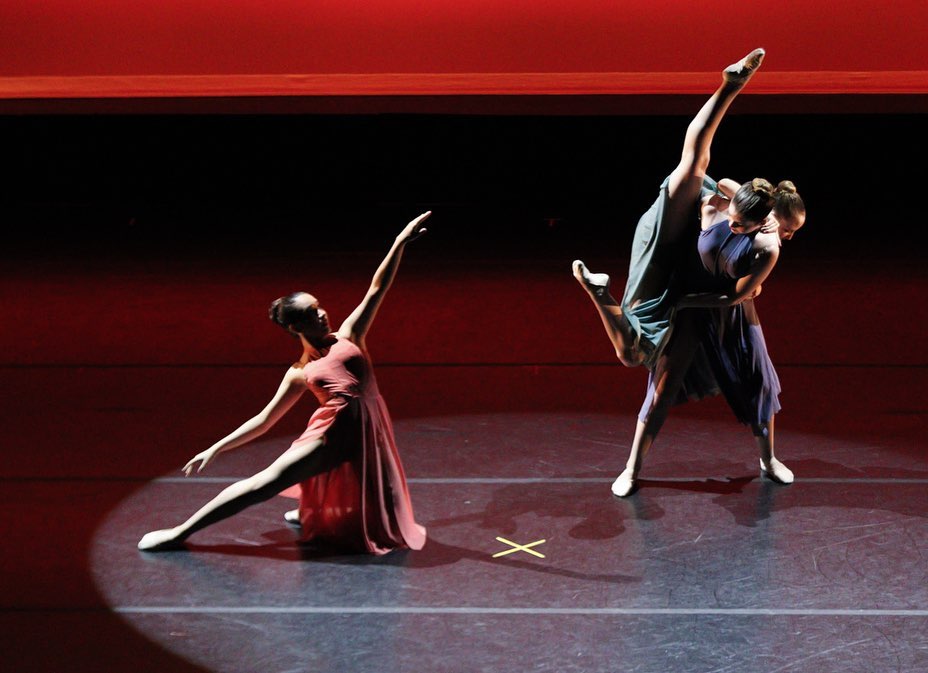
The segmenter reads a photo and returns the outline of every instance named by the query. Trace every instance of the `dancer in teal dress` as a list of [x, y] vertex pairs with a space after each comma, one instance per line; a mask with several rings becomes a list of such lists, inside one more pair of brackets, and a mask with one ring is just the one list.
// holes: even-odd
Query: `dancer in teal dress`
[[659, 194], [653, 205], [638, 221], [632, 246], [629, 273], [621, 304], [609, 294], [609, 276], [590, 273], [581, 260], [573, 262], [574, 275], [593, 300], [620, 361], [627, 366], [643, 365], [652, 368], [670, 336], [675, 306], [679, 293], [679, 272], [684, 254], [693, 244], [693, 222], [698, 205], [709, 189], [715, 189], [714, 183], [706, 180], [711, 144], [718, 125], [731, 103], [760, 65], [765, 53], [763, 49], [755, 49], [743, 59], [723, 70], [723, 83], [703, 106], [688, 126], [679, 163], [661, 185]]

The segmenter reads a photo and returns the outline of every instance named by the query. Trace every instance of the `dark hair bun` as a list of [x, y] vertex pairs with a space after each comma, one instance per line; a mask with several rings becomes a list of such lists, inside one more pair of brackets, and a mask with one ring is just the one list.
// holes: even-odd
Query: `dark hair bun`
[[797, 189], [795, 185], [792, 181], [784, 180], [779, 182], [776, 189], [776, 195], [785, 194], [797, 194]]
[[283, 327], [286, 327], [283, 321], [282, 311], [283, 311], [284, 296], [273, 301], [270, 306], [268, 313], [269, 317], [274, 323]]

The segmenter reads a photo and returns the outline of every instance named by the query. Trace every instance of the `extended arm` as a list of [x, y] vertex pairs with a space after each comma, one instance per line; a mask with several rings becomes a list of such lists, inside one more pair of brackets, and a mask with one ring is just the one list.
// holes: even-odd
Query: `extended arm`
[[263, 410], [231, 433], [217, 442], [208, 449], [198, 454], [187, 463], [182, 470], [189, 476], [197, 462], [201, 461], [196, 472], [202, 471], [215, 457], [219, 453], [239, 447], [264, 434], [292, 407], [306, 389], [301, 368], [291, 367], [285, 375], [274, 397]]
[[373, 320], [386, 293], [389, 289], [397, 271], [405, 245], [426, 231], [421, 225], [431, 215], [431, 211], [427, 211], [410, 222], [396, 238], [390, 250], [375, 273], [368, 291], [363, 300], [342, 324], [337, 334], [363, 347], [364, 338]]

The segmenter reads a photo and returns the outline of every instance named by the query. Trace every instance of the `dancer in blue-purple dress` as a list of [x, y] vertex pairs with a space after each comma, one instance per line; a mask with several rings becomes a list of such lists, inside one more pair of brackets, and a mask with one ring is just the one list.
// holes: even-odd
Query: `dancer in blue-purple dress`
[[[779, 409], [779, 380], [768, 353], [753, 299], [760, 293], [761, 285], [777, 262], [782, 241], [789, 240], [805, 221], [805, 207], [792, 182], [784, 181], [775, 189], [765, 180], [757, 179], [742, 186], [728, 179], [718, 183], [718, 194], [705, 200], [701, 209], [703, 227], [685, 282], [690, 293], [679, 300], [675, 317], [673, 334], [649, 376], [647, 396], [639, 414], [638, 430], [644, 441], [634, 444], [625, 469], [613, 485], [613, 492], [622, 497], [632, 492], [644, 455], [660, 429], [672, 404], [722, 392], [739, 421], [751, 427], [760, 451], [760, 468], [771, 480], [785, 484], [793, 482], [793, 473], [774, 455], [774, 418]], [[768, 224], [743, 219], [732, 204], [750, 193], [773, 208]]]

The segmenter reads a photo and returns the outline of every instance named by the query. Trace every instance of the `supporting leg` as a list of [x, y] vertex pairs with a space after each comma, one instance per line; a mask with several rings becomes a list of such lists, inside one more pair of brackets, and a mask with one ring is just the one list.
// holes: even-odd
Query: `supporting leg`
[[773, 415], [768, 423], [753, 426], [752, 428], [757, 445], [760, 451], [760, 464], [762, 475], [777, 483], [784, 484], [791, 484], [794, 480], [794, 475], [791, 470], [776, 458], [774, 454], [774, 418]]
[[620, 498], [631, 494], [645, 457], [667, 417], [670, 408], [678, 394], [698, 346], [698, 339], [695, 331], [692, 312], [682, 311], [678, 315], [672, 338], [656, 365], [650, 381], [648, 394], [640, 412], [635, 434], [625, 468], [612, 485], [612, 492]]

